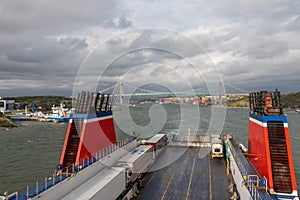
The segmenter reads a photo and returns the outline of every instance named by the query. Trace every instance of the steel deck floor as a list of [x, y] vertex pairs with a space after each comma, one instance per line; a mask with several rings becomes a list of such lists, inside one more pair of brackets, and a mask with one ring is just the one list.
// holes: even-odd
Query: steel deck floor
[[[140, 194], [136, 199], [144, 200], [169, 199], [176, 199], [180, 200], [184, 199], [188, 199], [192, 200], [197, 199], [229, 199], [228, 184], [226, 173], [225, 163], [224, 160], [216, 159], [212, 160], [209, 153], [210, 149], [206, 148], [201, 149], [196, 147], [168, 147], [159, 157], [155, 164], [151, 167], [153, 171], [148, 173], [143, 180], [143, 187]], [[164, 163], [166, 163], [179, 154], [184, 154], [169, 165], [159, 170], [155, 170]]]

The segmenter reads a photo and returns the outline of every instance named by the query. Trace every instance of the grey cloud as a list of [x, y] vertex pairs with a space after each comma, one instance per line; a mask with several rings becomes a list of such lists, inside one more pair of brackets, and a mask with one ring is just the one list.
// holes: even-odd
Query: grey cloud
[[42, 63], [51, 60], [53, 61], [66, 56], [68, 54], [72, 53], [73, 51], [77, 51], [85, 48], [89, 46], [87, 44], [84, 40], [76, 38], [64, 38], [66, 39], [61, 39], [57, 41], [55, 40], [51, 40], [41, 41], [41, 43], [31, 44], [28, 46], [22, 46], [24, 47], [19, 46], [12, 49], [6, 53], [6, 55], [10, 60], [19, 62], [23, 62]]
[[154, 77], [158, 77], [165, 74], [169, 74], [168, 73], [170, 69], [166, 68], [159, 67], [155, 67], [150, 74], [150, 75]]
[[246, 91], [250, 89], [253, 91], [256, 88], [265, 89], [273, 89], [277, 87], [281, 90], [286, 90], [290, 91], [294, 90], [298, 91], [298, 86], [293, 83], [299, 81], [300, 72], [298, 66], [300, 59], [298, 58], [293, 59], [289, 58], [287, 62], [286, 57], [280, 57], [276, 59], [272, 60], [252, 60], [242, 65], [239, 63], [235, 63], [229, 64], [229, 68], [222, 72], [224, 75], [223, 80], [224, 78], [225, 83], [229, 83], [241, 88], [242, 88]]
[[[179, 32], [185, 33], [194, 32], [194, 34], [187, 34], [201, 45], [198, 52], [191, 48], [191, 44], [182, 38], [166, 34], [162, 31], [155, 32], [149, 29], [124, 38], [111, 39], [106, 45], [99, 48], [102, 52], [93, 64], [95, 71], [106, 67], [111, 64], [105, 72], [103, 84], [107, 85], [119, 79], [130, 70], [141, 67], [140, 74], [148, 72], [152, 76], [159, 76], [168, 80], [173, 74], [165, 73], [163, 68], [147, 71], [148, 67], [152, 64], [170, 65], [192, 77], [193, 71], [180, 64], [183, 58], [195, 58], [204, 53], [203, 47], [210, 54], [222, 73], [225, 80], [231, 83], [235, 82], [246, 90], [255, 87], [271, 86], [278, 80], [285, 89], [299, 90], [294, 83], [300, 75], [298, 66], [299, 60], [299, 38], [300, 22], [299, 18], [300, 2], [295, 0], [281, 1], [246, 1], [230, 0], [225, 2], [204, 0], [196, 1], [152, 1], [137, 2], [129, 1], [94, 1], [84, 2], [77, 0], [36, 2], [35, 0], [26, 0], [19, 2], [7, 1], [0, 2], [0, 80], [6, 81], [24, 79], [23, 93], [34, 85], [40, 85], [54, 82], [58, 93], [71, 91], [77, 70], [93, 44], [94, 36], [106, 40], [102, 35], [110, 37], [120, 31], [129, 30], [141, 27], [163, 27], [172, 28]], [[35, 91], [39, 93], [55, 92], [55, 88], [40, 89], [36, 86]], [[106, 63], [102, 62], [108, 57], [117, 60]], [[97, 76], [91, 71], [84, 71], [85, 75]], [[126, 53], [126, 49], [136, 49], [136, 51]], [[10, 92], [1, 88], [1, 92]], [[201, 26], [205, 31], [197, 29]], [[23, 92], [19, 88], [15, 92]], [[272, 77], [267, 80], [266, 75]], [[291, 78], [290, 83], [286, 80]], [[166, 51], [160, 49], [172, 50]]]
[[[53, 85], [58, 92], [62, 90], [61, 85], [68, 85], [68, 89], [71, 91], [75, 76], [78, 68], [87, 54], [89, 46], [85, 35], [79, 33], [92, 27], [103, 26], [106, 19], [118, 16], [123, 12], [122, 9], [116, 1], [91, 1], [88, 3], [77, 0], [73, 1], [49, 1], [37, 2], [33, 0], [25, 0], [21, 2], [7, 1], [1, 1], [0, 6], [0, 80], [6, 81], [20, 79], [24, 80], [22, 87], [31, 89], [30, 80], [40, 80], [47, 81], [49, 86]], [[41, 90], [46, 94], [48, 89]], [[27, 94], [25, 88], [23, 94]], [[36, 85], [43, 87], [40, 83]], [[6, 94], [10, 90], [5, 90]], [[68, 90], [64, 88], [65, 93]], [[21, 90], [13, 90], [21, 92]]]
[[105, 28], [106, 27], [121, 28], [122, 29], [126, 28], [131, 27], [133, 26], [133, 22], [124, 14], [120, 16], [120, 17], [107, 20], [104, 24]]
[[168, 34], [169, 30], [167, 30], [152, 28], [154, 29], [148, 29], [141, 31], [140, 35], [134, 40], [131, 43], [130, 48], [152, 48], [157, 50], [166, 51], [167, 51], [170, 56], [174, 58], [174, 55], [184, 58], [191, 57], [200, 54], [205, 53], [203, 48], [200, 45], [195, 51], [195, 47], [196, 43], [190, 38], [180, 32], [176, 33], [175, 30], [172, 34]]
[[253, 57], [257, 59], [262, 59], [271, 58], [277, 56], [283, 56], [287, 53], [288, 49], [287, 45], [283, 42], [278, 40], [262, 40], [260, 41], [254, 42], [251, 47], [247, 50], [246, 54]]
[[292, 21], [293, 22], [288, 23], [286, 26], [287, 29], [293, 31], [298, 31], [299, 33], [300, 29], [300, 17], [299, 15], [295, 17]]
[[[249, 23], [237, 26], [237, 25], [233, 28], [228, 30], [226, 37], [222, 37], [222, 41], [217, 35], [215, 41], [220, 41], [219, 49], [225, 52], [232, 52], [238, 55], [247, 56], [250, 61], [258, 59], [269, 59], [278, 56], [285, 56], [288, 52], [290, 47], [287, 41], [288, 39], [284, 33], [288, 32], [283, 29], [281, 24], [269, 24], [263, 25], [267, 22], [259, 21]], [[274, 28], [267, 29], [270, 26]]]
[[251, 67], [250, 69], [248, 65], [247, 67], [242, 66], [242, 64], [236, 61], [233, 61], [230, 63], [227, 62], [226, 64], [224, 63], [219, 63], [219, 65], [221, 64], [226, 65], [226, 68], [222, 70], [221, 69], [222, 75], [229, 76], [237, 76], [235, 77], [241, 76], [241, 75], [250, 73], [251, 69]]
[[38, 3], [33, 0], [25, 0], [21, 2], [9, 1], [2, 1], [1, 6], [0, 18], [1, 30], [3, 32], [8, 32], [13, 34], [35, 31], [49, 34], [50, 33], [65, 32], [66, 28], [69, 31], [74, 30], [83, 29], [92, 25], [103, 25], [106, 19], [115, 15], [114, 13], [119, 12], [121, 9], [115, 1], [99, 1], [93, 0], [88, 3], [78, 0], [54, 1], [48, 0]]
[[[220, 62], [224, 67], [222, 71], [225, 80], [233, 81], [234, 80], [241, 80], [245, 82], [253, 77], [263, 80], [266, 74], [271, 75], [274, 79], [283, 72], [281, 68], [284, 64], [284, 60], [289, 54], [289, 49], [286, 43], [279, 37], [268, 37], [264, 34], [260, 35], [256, 34], [257, 30], [249, 34], [239, 34], [243, 27], [243, 25], [232, 30], [229, 29], [226, 35], [217, 33], [211, 37], [201, 37], [211, 42], [207, 42], [209, 51], [208, 54], [218, 51], [218, 42], [221, 43], [221, 57], [230, 51], [234, 60], [224, 60]], [[103, 76], [114, 77], [121, 76], [136, 67], [142, 66], [148, 68], [148, 63], [155, 63], [168, 65], [173, 62], [177, 62], [182, 58], [175, 54], [183, 52], [184, 58], [188, 57], [199, 56], [200, 53], [189, 47], [188, 42], [166, 34], [157, 34], [154, 29], [147, 31], [142, 31], [136, 37], [120, 38], [113, 39], [109, 44], [109, 50], [105, 53], [112, 55], [113, 52], [117, 58], [118, 51], [125, 52], [130, 48], [137, 49], [137, 51], [131, 52], [121, 57], [110, 66]], [[166, 81], [173, 75], [169, 73], [160, 73], [160, 71], [153, 70], [149, 76], [159, 76], [163, 74]], [[170, 49], [175, 53], [162, 51], [158, 49]], [[150, 56], [145, 56], [143, 52], [148, 51], [153, 54]], [[126, 81], [137, 81], [138, 77], [132, 78]], [[297, 72], [297, 68], [292, 68], [293, 73]], [[186, 72], [192, 73], [191, 69], [186, 69]], [[182, 65], [176, 68], [182, 68], [186, 66]], [[283, 63], [278, 63], [281, 59]], [[272, 69], [272, 74], [268, 71]], [[152, 48], [147, 49], [148, 45]], [[144, 79], [146, 82], [146, 73]], [[145, 69], [145, 74], [148, 69]], [[110, 51], [112, 49], [117, 51]]]
[[[125, 33], [126, 37], [117, 37], [110, 39], [105, 47], [100, 47], [99, 51], [99, 55], [96, 60], [101, 60], [107, 58], [108, 55], [113, 58], [111, 59], [107, 66], [101, 66], [106, 68], [104, 76], [120, 76], [125, 73], [137, 67], [150, 63], [167, 64], [168, 60], [179, 60], [183, 59], [180, 53], [182, 52], [186, 54], [196, 54], [191, 48], [189, 52], [185, 52], [185, 49], [179, 48], [184, 46], [184, 42], [181, 38], [177, 44], [175, 38], [164, 36], [162, 30], [146, 29], [147, 30], [136, 31], [140, 34]], [[94, 69], [98, 68], [95, 64]], [[132, 37], [131, 34], [135, 36], [136, 37]], [[162, 40], [159, 35], [163, 37]], [[173, 42], [172, 46], [169, 45]]]
[[[38, 94], [51, 94], [50, 91], [56, 91], [60, 94], [64, 93], [70, 95], [77, 69], [82, 61], [83, 60], [87, 45], [84, 40], [76, 38], [64, 38], [64, 39], [48, 41], [28, 49], [24, 48], [12, 48], [9, 52], [5, 52], [8, 57], [0, 56], [0, 74], [1, 80], [10, 84], [5, 88], [1, 88], [0, 93], [3, 93], [11, 96], [14, 91], [16, 95], [34, 95], [34, 93]], [[18, 89], [15, 90], [10, 88], [13, 86]], [[22, 80], [21, 84], [16, 80]], [[0, 84], [3, 86], [6, 84]]]
[[137, 68], [150, 63], [155, 63], [159, 64], [164, 63], [166, 58], [171, 59], [169, 58], [176, 59], [181, 59], [173, 55], [170, 55], [170, 53], [156, 49], [141, 49], [136, 51], [130, 52], [124, 55], [117, 60], [116, 60], [109, 66], [107, 68], [104, 74], [104, 76], [114, 76], [118, 75], [120, 76], [135, 68]]
[[255, 0], [249, 1], [229, 0], [220, 2], [216, 1], [203, 0], [199, 2], [199, 10], [204, 8], [200, 5], [206, 5], [207, 7], [203, 12], [208, 16], [213, 16], [223, 18], [223, 20], [234, 19], [239, 19], [239, 21], [248, 21], [256, 18], [259, 19], [263, 19], [269, 21], [276, 21], [284, 19], [288, 16], [291, 16], [299, 13], [300, 6], [298, 1], [291, 0], [283, 1], [265, 1]]

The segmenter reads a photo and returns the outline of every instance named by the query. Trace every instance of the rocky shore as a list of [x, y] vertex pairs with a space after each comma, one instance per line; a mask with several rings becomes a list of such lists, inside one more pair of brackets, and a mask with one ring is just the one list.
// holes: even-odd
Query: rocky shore
[[0, 117], [0, 130], [7, 130], [5, 129], [16, 127], [17, 125], [9, 119], [5, 117]]

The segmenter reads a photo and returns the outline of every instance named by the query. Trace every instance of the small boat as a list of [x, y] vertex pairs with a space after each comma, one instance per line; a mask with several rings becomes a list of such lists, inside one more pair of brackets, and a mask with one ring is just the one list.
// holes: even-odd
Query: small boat
[[30, 114], [22, 113], [18, 113], [20, 114], [11, 114], [7, 116], [12, 120], [34, 120], [34, 117]]
[[49, 115], [45, 115], [44, 118], [49, 122], [69, 122], [70, 116], [71, 111], [72, 113], [72, 109], [70, 110], [62, 104], [61, 103], [59, 107], [54, 105], [53, 105], [51, 114]]

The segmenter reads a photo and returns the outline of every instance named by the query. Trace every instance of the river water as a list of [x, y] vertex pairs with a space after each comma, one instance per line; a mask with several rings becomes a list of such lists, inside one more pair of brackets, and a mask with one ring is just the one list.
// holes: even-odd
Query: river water
[[[220, 133], [233, 135], [237, 141], [247, 145], [248, 119], [248, 109], [236, 108], [230, 108], [226, 109], [222, 108], [200, 107], [193, 105], [168, 105], [144, 104], [128, 109], [122, 109], [118, 111], [114, 111], [115, 125], [118, 140], [126, 136], [124, 133], [147, 136], [157, 133], [176, 134], [199, 134], [203, 135], [208, 134], [216, 134]], [[46, 177], [51, 177], [54, 172], [59, 161], [62, 148], [67, 127], [67, 124], [61, 124], [41, 122], [24, 121], [23, 126], [5, 131], [0, 131], [0, 197], [6, 190], [10, 193], [17, 191], [22, 192], [26, 191], [26, 186], [33, 187], [37, 182], [43, 182]], [[287, 112], [291, 140], [293, 152], [293, 156], [298, 188], [300, 188], [300, 152], [298, 149], [300, 146], [300, 138], [299, 134], [300, 126], [300, 114], [293, 112]]]

